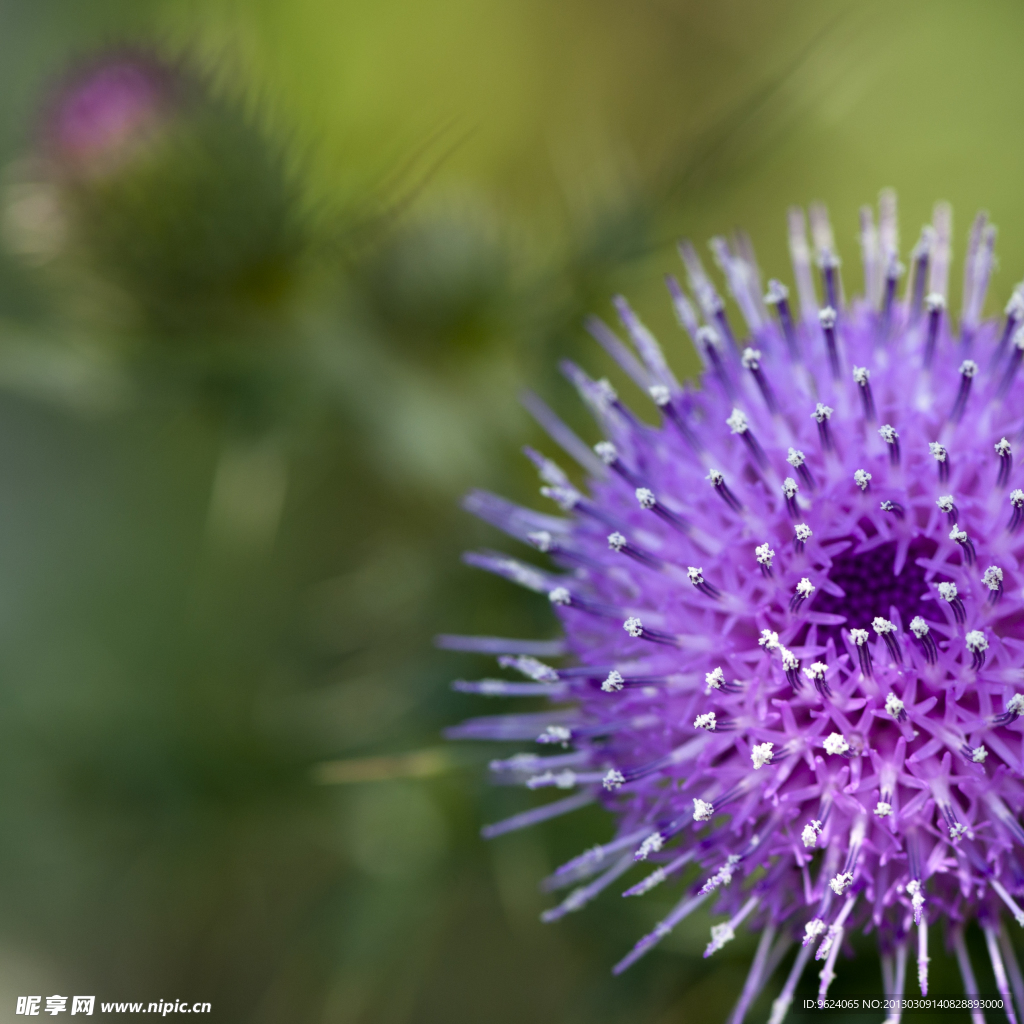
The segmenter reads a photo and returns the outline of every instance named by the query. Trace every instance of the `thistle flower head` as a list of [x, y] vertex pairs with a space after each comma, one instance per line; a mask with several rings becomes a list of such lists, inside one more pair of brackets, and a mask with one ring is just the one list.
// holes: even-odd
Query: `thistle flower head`
[[[746, 922], [766, 935], [733, 1019], [739, 1021], [791, 941], [804, 944], [773, 1008], [772, 1023], [781, 1022], [811, 953], [825, 960], [820, 993], [827, 991], [847, 929], [877, 933], [893, 988], [911, 947], [916, 946], [920, 988], [927, 991], [927, 928], [944, 918], [956, 934], [973, 918], [986, 930], [997, 979], [1015, 974], [997, 937], [1000, 914], [1024, 921], [1022, 734], [1024, 730], [1024, 492], [1010, 443], [1024, 430], [1022, 383], [1024, 292], [1000, 322], [980, 318], [993, 258], [994, 229], [980, 216], [972, 230], [959, 323], [948, 308], [951, 213], [942, 203], [910, 256], [906, 297], [897, 296], [895, 198], [885, 193], [877, 227], [870, 211], [862, 213], [865, 296], [845, 302], [832, 232], [822, 207], [812, 209], [813, 248], [801, 210], [789, 214], [795, 289], [771, 282], [766, 298], [748, 241], [715, 240], [712, 250], [746, 326], [744, 339], [692, 245], [680, 247], [691, 294], [672, 278], [672, 298], [706, 368], [698, 390], [681, 388], [653, 337], [622, 299], [615, 304], [635, 355], [603, 324], [593, 333], [652, 402], [653, 427], [617, 401], [596, 402], [594, 382], [577, 366], [568, 370], [605, 436], [597, 455], [546, 406], [530, 405], [554, 440], [590, 477], [557, 517], [497, 502], [479, 506], [490, 520], [519, 541], [544, 530], [550, 566], [527, 570], [489, 554], [471, 560], [550, 597], [566, 639], [556, 648], [569, 659], [542, 693], [555, 701], [547, 711], [472, 720], [453, 731], [458, 736], [541, 742], [560, 746], [544, 768], [574, 774], [577, 792], [486, 829], [489, 836], [600, 801], [615, 824], [609, 842], [555, 872], [552, 887], [593, 878], [545, 918], [579, 908], [641, 859], [657, 868], [626, 891], [633, 896], [680, 879], [685, 865], [696, 862], [707, 881], [684, 889], [675, 908], [615, 968], [626, 969], [707, 898], [726, 919], [714, 927], [706, 955], [712, 955]], [[552, 643], [480, 638], [470, 650], [537, 655]], [[547, 470], [546, 487], [572, 490], [565, 474]]]
[[54, 157], [73, 173], [93, 173], [113, 171], [135, 154], [141, 145], [149, 140], [171, 114], [182, 87], [175, 72], [148, 54], [124, 52], [109, 55], [69, 78], [54, 99], [46, 125], [47, 141]]

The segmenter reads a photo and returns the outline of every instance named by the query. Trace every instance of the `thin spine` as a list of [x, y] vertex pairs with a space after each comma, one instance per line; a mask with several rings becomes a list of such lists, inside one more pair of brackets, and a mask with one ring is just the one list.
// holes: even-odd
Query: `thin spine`
[[769, 412], [774, 416], [778, 411], [778, 406], [772, 389], [761, 366], [761, 354], [759, 350], [747, 346], [742, 355], [742, 366], [749, 370], [760, 392]]
[[1004, 1003], [1004, 1011], [1010, 1024], [1017, 1024], [1017, 1017], [1014, 1010], [1007, 975], [999, 948], [996, 929], [989, 922], [982, 925], [997, 987]]
[[950, 414], [950, 420], [955, 423], [959, 423], [963, 417], [971, 391], [973, 380], [978, 371], [978, 364], [972, 360], [968, 359], [962, 362], [959, 370], [960, 376], [960, 383], [956, 399]]
[[644, 955], [667, 935], [671, 932], [674, 927], [706, 901], [707, 895], [690, 896], [684, 897], [669, 914], [652, 931], [638, 941], [633, 950], [615, 965], [612, 971], [613, 975], [619, 975]]
[[767, 292], [764, 299], [765, 303], [775, 308], [781, 329], [786, 342], [790, 357], [795, 362], [800, 361], [801, 356], [795, 327], [788, 299], [789, 293], [788, 289], [777, 280], [771, 279], [769, 283]]
[[634, 355], [607, 324], [598, 317], [593, 315], [586, 318], [584, 325], [588, 333], [630, 378], [640, 389], [647, 390], [652, 384], [650, 376]]
[[1020, 282], [1015, 288], [1004, 309], [1005, 323], [998, 342], [990, 359], [989, 366], [990, 370], [994, 369], [1001, 360], [1006, 347], [1010, 339], [1024, 318], [1024, 282]]
[[883, 1024], [900, 1024], [902, 1016], [902, 1004], [906, 981], [906, 967], [908, 952], [907, 944], [905, 940], [897, 944], [895, 960], [895, 970], [892, 991], [885, 994], [892, 1000], [893, 1007]]
[[1012, 341], [1012, 350], [998, 388], [997, 397], [1003, 399], [1009, 391], [1024, 354], [1024, 326], [1015, 329]]
[[[964, 928], [962, 922], [953, 928], [953, 944], [966, 995], [970, 999], [978, 1000], [979, 995], [978, 985], [973, 970], [964, 938]], [[985, 1024], [984, 1014], [978, 1009], [971, 1009], [972, 1024]]]
[[919, 987], [923, 997], [928, 995], [929, 977], [928, 967], [930, 960], [928, 953], [928, 925], [926, 917], [922, 912], [918, 926], [918, 951], [917, 962]]
[[879, 325], [879, 340], [883, 343], [888, 340], [891, 329], [893, 311], [895, 304], [899, 278], [904, 268], [894, 253], [886, 265], [885, 282]]
[[776, 926], [770, 920], [763, 930], [743, 988], [737, 1002], [727, 1020], [727, 1024], [742, 1024], [750, 1005], [758, 996], [766, 980], [765, 969], [776, 932]]
[[795, 991], [809, 959], [814, 950], [813, 945], [807, 945], [799, 950], [779, 996], [773, 1002], [768, 1024], [782, 1024], [792, 1003]]
[[605, 475], [605, 470], [600, 461], [587, 446], [554, 412], [538, 395], [527, 389], [520, 394], [520, 403], [555, 443], [560, 447], [586, 471], [599, 479]]
[[928, 275], [934, 232], [929, 224], [922, 228], [920, 237], [911, 254], [912, 272], [908, 280], [907, 306], [909, 319], [912, 324], [919, 319], [922, 311]]
[[725, 305], [707, 274], [695, 249], [689, 240], [683, 239], [678, 246], [678, 251], [686, 269], [691, 292], [694, 294], [707, 322], [715, 325], [735, 352], [739, 350], [725, 311]]
[[883, 271], [879, 237], [874, 218], [874, 211], [870, 205], [863, 205], [859, 211], [860, 225], [860, 238], [866, 300], [872, 308], [877, 308], [881, 296], [882, 276]]
[[825, 341], [833, 379], [838, 379], [840, 375], [840, 364], [838, 351], [836, 330], [837, 314], [835, 307], [828, 305], [819, 312], [819, 320]]
[[1000, 918], [998, 929], [998, 940], [1009, 978], [1016, 1003], [1016, 1009], [1019, 1014], [1024, 1013], [1024, 977], [1022, 977], [1021, 969], [1004, 923]]
[[546, 820], [566, 814], [588, 805], [596, 799], [593, 792], [585, 791], [512, 816], [496, 823], [486, 825], [481, 828], [481, 835], [485, 840], [513, 831], [532, 826]]
[[790, 253], [800, 304], [802, 320], [810, 322], [815, 320], [819, 310], [811, 269], [810, 249], [807, 240], [805, 215], [800, 207], [791, 207], [788, 212], [788, 236]]
[[947, 202], [939, 201], [933, 207], [932, 225], [934, 232], [934, 240], [929, 277], [929, 292], [941, 295], [945, 303], [948, 297], [948, 283], [950, 267], [953, 218], [952, 206]]
[[758, 291], [754, 286], [753, 274], [742, 256], [737, 253], [732, 252], [727, 241], [719, 235], [710, 240], [709, 245], [716, 262], [726, 279], [729, 290], [741, 312], [751, 333], [755, 334], [761, 331], [764, 325], [758, 300]]
[[814, 202], [809, 205], [809, 217], [817, 264], [821, 273], [826, 303], [839, 313], [843, 310], [844, 300], [840, 271], [840, 263], [826, 206], [820, 202]]
[[926, 304], [928, 315], [926, 342], [923, 360], [923, 365], [926, 370], [930, 368], [934, 358], [945, 302], [944, 297], [937, 292], [930, 292], [927, 297]]
[[994, 262], [994, 249], [996, 238], [996, 228], [987, 222], [987, 215], [979, 212], [972, 230], [972, 250], [965, 265], [964, 298], [961, 320], [961, 342], [966, 347], [970, 346], [978, 328]]
[[860, 396], [865, 418], [869, 423], [876, 422], [877, 416], [870, 381], [870, 372], [867, 367], [854, 367], [853, 377]]

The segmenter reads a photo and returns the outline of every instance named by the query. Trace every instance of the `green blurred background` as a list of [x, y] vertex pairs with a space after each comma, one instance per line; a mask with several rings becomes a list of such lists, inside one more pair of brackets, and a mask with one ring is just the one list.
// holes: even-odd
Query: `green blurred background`
[[[515, 400], [528, 383], [577, 423], [575, 405], [553, 368], [564, 353], [607, 371], [579, 325], [623, 289], [659, 334], [680, 374], [695, 368], [662, 295], [661, 273], [674, 268], [673, 239], [747, 227], [767, 273], [787, 278], [785, 207], [819, 198], [829, 203], [849, 287], [859, 284], [855, 211], [886, 185], [899, 190], [905, 253], [937, 198], [955, 203], [959, 254], [969, 218], [983, 206], [1002, 229], [989, 311], [999, 309], [1024, 269], [1023, 7], [1013, 2], [828, 3], [389, 0], [359, 4], [321, 0], [11, 0], [0, 9], [0, 1020], [21, 994], [90, 993], [101, 999], [209, 999], [218, 1022], [670, 1022], [724, 1020], [754, 945], [749, 935], [703, 962], [708, 916], [696, 917], [620, 980], [608, 969], [677, 897], [672, 890], [625, 902], [611, 892], [584, 913], [544, 927], [537, 881], [556, 864], [611, 833], [597, 810], [484, 845], [478, 828], [542, 798], [488, 787], [485, 748], [441, 745], [443, 726], [501, 705], [449, 692], [448, 681], [494, 671], [488, 660], [434, 651], [435, 632], [553, 636], [547, 604], [460, 565], [461, 549], [501, 541], [458, 509], [461, 493], [480, 485], [532, 502], [536, 484], [517, 447], [544, 443]], [[119, 62], [151, 69], [158, 87], [142, 121], [76, 149], [53, 127], [91, 77]], [[878, 991], [871, 942], [837, 984]], [[932, 971], [941, 990], [960, 989], [940, 951]]]

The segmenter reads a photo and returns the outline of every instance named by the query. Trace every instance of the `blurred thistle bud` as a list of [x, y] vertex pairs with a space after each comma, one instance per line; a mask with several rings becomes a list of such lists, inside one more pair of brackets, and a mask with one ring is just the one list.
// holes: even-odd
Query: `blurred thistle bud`
[[73, 263], [77, 272], [66, 280], [84, 281], [90, 299], [85, 304], [104, 324], [140, 332], [146, 340], [254, 338], [275, 331], [270, 313], [285, 307], [307, 236], [294, 177], [286, 171], [284, 154], [239, 105], [216, 97], [201, 77], [151, 55], [115, 51], [66, 76], [53, 90], [42, 115], [34, 156], [11, 169], [4, 202], [3, 233], [8, 250], [34, 263], [58, 256]]
[[149, 54], [122, 52], [103, 57], [68, 75], [54, 91], [43, 119], [42, 148], [60, 174], [73, 177], [101, 175], [115, 172], [129, 162], [156, 139], [181, 102], [182, 81], [178, 73]]

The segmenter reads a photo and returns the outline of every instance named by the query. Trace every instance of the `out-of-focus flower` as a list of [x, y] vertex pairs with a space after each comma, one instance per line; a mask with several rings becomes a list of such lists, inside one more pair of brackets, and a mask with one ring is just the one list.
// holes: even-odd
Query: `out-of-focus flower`
[[[998, 987], [1010, 1006], [1007, 976], [1019, 977], [1000, 917], [1024, 921], [1021, 747], [1024, 704], [1024, 595], [1020, 576], [1024, 515], [1018, 458], [1024, 411], [1019, 395], [1024, 336], [1024, 285], [1018, 286], [1001, 323], [980, 318], [993, 261], [995, 230], [981, 214], [971, 229], [959, 325], [947, 314], [952, 212], [941, 203], [912, 251], [903, 300], [894, 195], [883, 192], [878, 222], [870, 208], [862, 210], [861, 237], [866, 294], [847, 302], [830, 225], [823, 207], [811, 207], [811, 243], [802, 210], [790, 211], [789, 231], [797, 302], [777, 280], [764, 289], [748, 238], [714, 239], [710, 245], [750, 336], [741, 341], [715, 285], [689, 242], [680, 246], [691, 297], [671, 277], [668, 282], [678, 318], [706, 365], [699, 391], [677, 382], [657, 343], [623, 299], [615, 304], [632, 349], [596, 319], [590, 332], [654, 404], [662, 423], [652, 428], [621, 401], [613, 385], [567, 363], [564, 368], [605, 435], [593, 451], [535, 396], [526, 405], [554, 440], [589, 476], [586, 493], [546, 456], [527, 450], [561, 516], [538, 513], [483, 492], [470, 495], [468, 509], [551, 559], [546, 569], [488, 552], [466, 560], [549, 597], [565, 632], [564, 643], [462, 638], [446, 645], [490, 653], [535, 681], [502, 683], [501, 694], [550, 697], [550, 710], [474, 719], [451, 731], [458, 737], [555, 744], [545, 756], [526, 752], [491, 764], [499, 780], [537, 787], [571, 770], [576, 792], [484, 830], [492, 836], [600, 801], [617, 819], [615, 838], [560, 867], [548, 883], [576, 888], [545, 920], [579, 909], [641, 860], [656, 867], [624, 893], [639, 896], [697, 864], [703, 872], [670, 913], [615, 968], [626, 969], [714, 893], [724, 921], [714, 926], [706, 956], [730, 941], [743, 921], [762, 935], [733, 1020], [741, 1020], [794, 942], [799, 946], [770, 1018], [781, 1022], [811, 956], [822, 961], [819, 994], [827, 994], [845, 932], [858, 927], [877, 933], [887, 995], [903, 994], [908, 955], [916, 959], [920, 990], [928, 992], [928, 924], [948, 920], [968, 993], [974, 989], [963, 925], [976, 918], [985, 934]], [[544, 653], [568, 656], [565, 667], [535, 666]]]
[[177, 104], [181, 84], [176, 74], [164, 63], [140, 54], [113, 54], [69, 76], [55, 93], [44, 121], [45, 149], [63, 174], [92, 175], [113, 172], [131, 159], [145, 144], [154, 138]]

